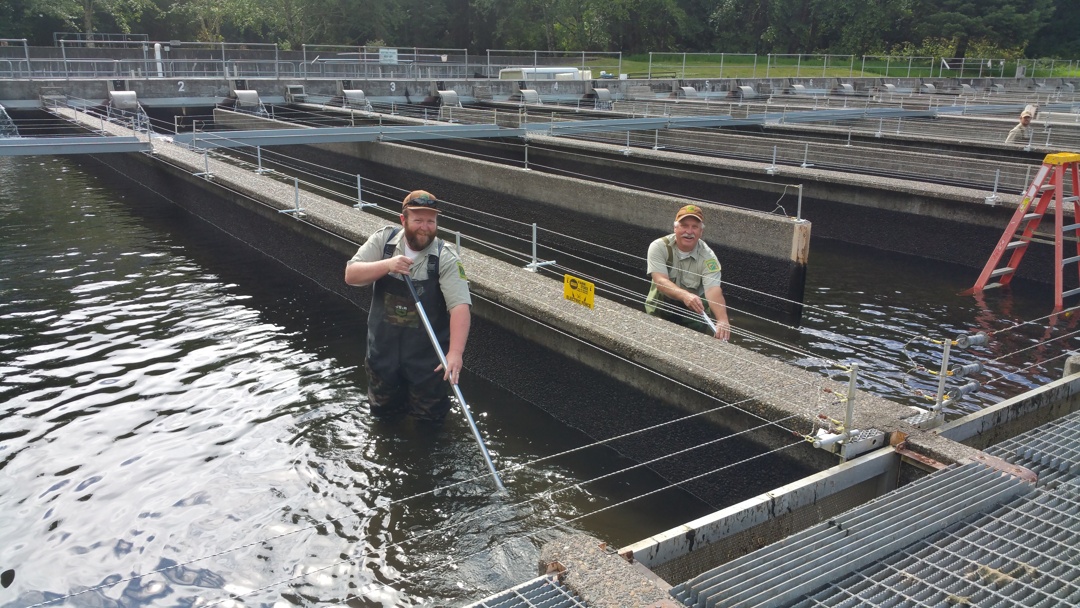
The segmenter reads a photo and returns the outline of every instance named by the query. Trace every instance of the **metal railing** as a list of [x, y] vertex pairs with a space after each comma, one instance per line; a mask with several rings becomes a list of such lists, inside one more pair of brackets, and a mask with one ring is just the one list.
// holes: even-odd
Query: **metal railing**
[[302, 45], [302, 61], [297, 73], [305, 77], [324, 77], [348, 79], [399, 78], [463, 79], [470, 78], [478, 67], [474, 61], [471, 65], [467, 49], [428, 48], [412, 47], [381, 47], [326, 45]]
[[906, 78], [933, 77], [934, 57], [908, 56], [886, 56], [862, 55], [861, 76], [902, 77]]
[[725, 66], [727, 69], [727, 77], [757, 77], [758, 56], [754, 54], [724, 53], [659, 53], [649, 52], [648, 78], [658, 77], [697, 78], [724, 78]]
[[1080, 60], [1041, 59], [961, 58], [873, 55], [702, 53], [649, 52], [646, 61], [628, 61], [618, 52], [511, 50], [488, 49], [483, 57], [470, 56], [466, 49], [321, 45], [304, 45], [300, 51], [282, 51], [277, 44], [216, 42], [152, 41], [143, 38], [102, 41], [60, 38], [56, 48], [29, 47], [26, 39], [0, 39], [0, 78], [59, 79], [100, 78], [259, 78], [306, 77], [344, 79], [410, 78], [440, 80], [482, 78], [498, 78], [500, 70], [511, 68], [571, 67], [591, 71], [592, 79], [618, 78], [625, 72], [631, 78], [721, 79], [726, 78], [820, 78], [869, 77], [900, 78], [1065, 78], [1080, 80]]
[[855, 55], [806, 54], [767, 54], [766, 59], [765, 77], [783, 77], [787, 76], [802, 77], [816, 77], [843, 76], [846, 69], [848, 77], [854, 77]]

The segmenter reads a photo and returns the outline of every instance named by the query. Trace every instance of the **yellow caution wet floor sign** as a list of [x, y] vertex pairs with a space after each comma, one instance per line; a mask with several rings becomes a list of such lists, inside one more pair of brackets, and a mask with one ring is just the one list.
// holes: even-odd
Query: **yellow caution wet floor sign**
[[566, 274], [564, 277], [564, 298], [578, 303], [589, 308], [594, 308], [594, 298], [595, 288], [594, 284], [579, 278]]

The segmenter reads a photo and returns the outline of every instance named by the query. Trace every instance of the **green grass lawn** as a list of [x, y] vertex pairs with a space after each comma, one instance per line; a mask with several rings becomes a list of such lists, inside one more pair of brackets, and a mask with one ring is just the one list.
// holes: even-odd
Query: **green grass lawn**
[[[788, 77], [811, 78], [819, 77], [828, 78], [872, 77], [904, 78], [953, 77], [965, 78], [992, 77], [1010, 77], [1016, 73], [1016, 63], [1006, 63], [1004, 70], [999, 67], [981, 72], [977, 64], [969, 67], [962, 73], [958, 70], [941, 70], [935, 59], [918, 58], [910, 62], [903, 57], [887, 61], [877, 58], [865, 61], [860, 57], [831, 56], [827, 66], [821, 56], [805, 57], [800, 61], [794, 57], [768, 58], [763, 55], [755, 57], [751, 55], [687, 55], [684, 65], [682, 54], [667, 54], [654, 54], [651, 66], [648, 55], [623, 56], [621, 66], [609, 59], [587, 63], [596, 78], [601, 70], [616, 74], [625, 73], [631, 78], [669, 78], [692, 79], [729, 78], [781, 78]], [[1049, 65], [1040, 67], [1033, 73], [1029, 63], [1027, 77], [1080, 77], [1080, 66], [1055, 66], [1052, 74]]]

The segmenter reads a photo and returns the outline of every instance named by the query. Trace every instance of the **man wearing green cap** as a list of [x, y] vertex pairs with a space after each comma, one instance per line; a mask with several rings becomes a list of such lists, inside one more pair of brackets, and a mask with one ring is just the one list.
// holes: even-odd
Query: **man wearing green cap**
[[[712, 335], [718, 339], [727, 340], [731, 333], [721, 283], [721, 266], [711, 248], [701, 240], [704, 226], [703, 211], [698, 205], [689, 204], [678, 210], [673, 226], [673, 233], [655, 240], [650, 245], [647, 258], [647, 270], [652, 282], [644, 307], [648, 313]], [[706, 302], [716, 321], [716, 332], [711, 331], [703, 317], [706, 307]]]
[[[371, 411], [376, 418], [396, 418], [408, 413], [419, 420], [441, 422], [450, 408], [447, 381], [457, 385], [471, 322], [471, 299], [463, 265], [454, 251], [437, 236], [438, 201], [429, 192], [418, 190], [408, 194], [402, 203], [401, 226], [388, 226], [374, 233], [347, 264], [344, 282], [354, 286], [374, 285], [372, 302], [368, 318], [367, 350], [365, 364], [369, 379], [368, 394]], [[448, 362], [444, 369], [422, 324], [415, 301], [403, 277], [408, 273]]]

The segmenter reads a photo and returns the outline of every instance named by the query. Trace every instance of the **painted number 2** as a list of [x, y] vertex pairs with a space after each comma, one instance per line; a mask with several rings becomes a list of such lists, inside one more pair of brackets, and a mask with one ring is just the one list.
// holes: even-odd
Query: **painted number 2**
[[177, 86], [178, 84], [178, 91], [181, 92], [185, 91], [185, 85], [184, 81], [178, 81]]

